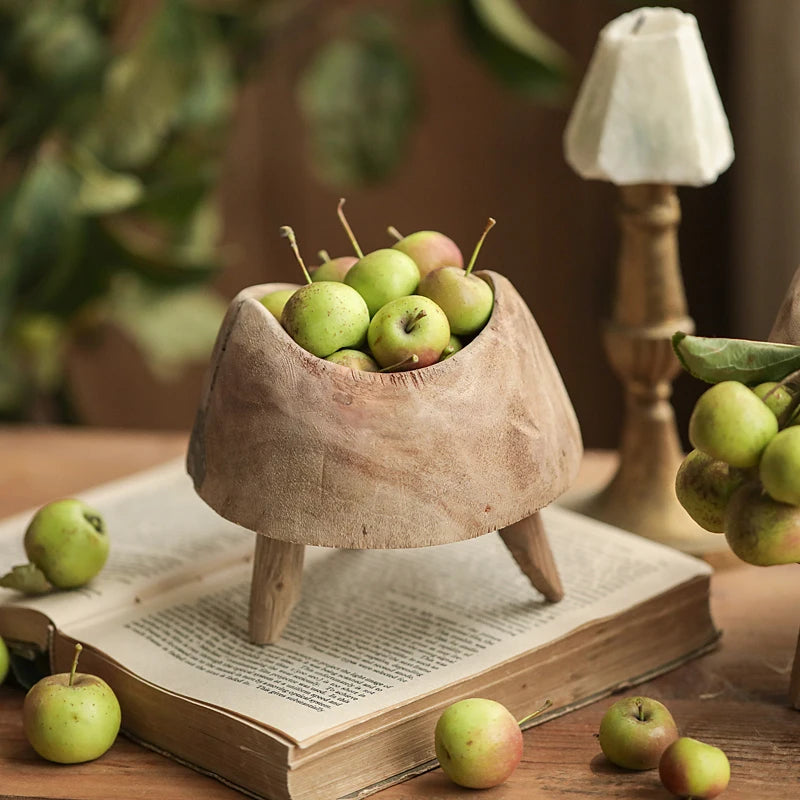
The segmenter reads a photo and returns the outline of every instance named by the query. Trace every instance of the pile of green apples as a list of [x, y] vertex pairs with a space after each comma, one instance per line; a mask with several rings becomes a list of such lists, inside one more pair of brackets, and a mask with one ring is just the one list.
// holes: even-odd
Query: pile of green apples
[[448, 237], [436, 231], [418, 231], [403, 237], [391, 226], [389, 230], [396, 240], [391, 246], [364, 253], [345, 218], [342, 198], [336, 211], [357, 256], [330, 258], [324, 250], [319, 253], [323, 263], [309, 272], [300, 253], [293, 229], [283, 225], [280, 233], [287, 238], [307, 283], [296, 289], [275, 290], [260, 299], [264, 306], [277, 318], [290, 337], [303, 349], [322, 359], [356, 370], [371, 372], [389, 372], [423, 368], [450, 357], [481, 331], [493, 312], [494, 298], [491, 284], [472, 272], [485, 237], [495, 221], [490, 219], [465, 270], [461, 249]]
[[800, 417], [797, 410], [799, 397], [790, 382], [766, 381], [751, 387], [737, 380], [723, 380], [705, 391], [695, 405], [689, 423], [689, 439], [695, 449], [686, 456], [677, 473], [675, 487], [678, 500], [694, 520], [707, 531], [724, 533], [731, 550], [742, 560], [753, 565], [764, 566], [800, 562]]

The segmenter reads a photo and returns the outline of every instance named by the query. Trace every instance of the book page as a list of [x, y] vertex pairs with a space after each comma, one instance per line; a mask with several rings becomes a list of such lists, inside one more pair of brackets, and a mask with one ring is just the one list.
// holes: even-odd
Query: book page
[[547, 603], [523, 575], [496, 533], [459, 543], [409, 550], [351, 551], [307, 547], [301, 597], [280, 640], [274, 645], [256, 646], [248, 641], [247, 624], [250, 570], [236, 566], [119, 614], [66, 628], [65, 633], [98, 648], [141, 677], [171, 691], [237, 712], [281, 732], [294, 741], [307, 744], [324, 732], [463, 680], [600, 618], [615, 614], [710, 570], [706, 563], [564, 509], [553, 507], [541, 512], [565, 588], [565, 598], [558, 604]]
[[[38, 597], [30, 597], [0, 587], [0, 604], [23, 606], [41, 611], [59, 627], [102, 610], [139, 601], [183, 581], [191, 580], [219, 566], [251, 559], [254, 546], [254, 534], [223, 519], [196, 496], [182, 459], [176, 459], [163, 465], [76, 495], [100, 512], [106, 520], [110, 544], [109, 558], [102, 570], [86, 587], [68, 591], [57, 591]], [[0, 522], [0, 571], [5, 572], [15, 565], [27, 562], [23, 544], [24, 532], [36, 509], [31, 509]]]

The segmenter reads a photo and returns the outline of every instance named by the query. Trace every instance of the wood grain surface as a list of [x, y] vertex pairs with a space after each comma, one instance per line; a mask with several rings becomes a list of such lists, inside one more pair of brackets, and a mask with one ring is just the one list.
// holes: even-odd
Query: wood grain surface
[[[683, 733], [723, 747], [731, 760], [732, 778], [723, 800], [792, 800], [800, 795], [800, 713], [788, 707], [789, 679], [800, 619], [800, 569], [795, 565], [762, 569], [744, 565], [727, 552], [709, 557], [716, 569], [712, 582], [713, 614], [724, 635], [718, 650], [636, 689], [667, 703]], [[212, 780], [121, 737], [104, 757], [88, 764], [64, 767], [40, 761], [25, 740], [21, 724], [22, 691], [10, 684], [0, 688], [0, 797], [23, 799], [125, 800], [139, 798], [166, 800], [232, 800], [244, 796]], [[181, 454], [188, 440], [184, 434], [142, 434], [74, 429], [0, 428], [0, 515], [6, 515]], [[525, 749], [521, 765], [505, 785], [480, 792], [481, 800], [573, 800], [577, 798], [621, 798], [633, 800], [669, 800], [654, 772], [632, 773], [608, 766], [594, 739], [602, 714], [611, 701], [606, 699], [524, 733]], [[477, 797], [477, 793], [452, 786], [438, 769], [376, 794], [376, 800], [441, 800]], [[614, 467], [609, 455], [588, 454], [579, 484], [601, 483]]]

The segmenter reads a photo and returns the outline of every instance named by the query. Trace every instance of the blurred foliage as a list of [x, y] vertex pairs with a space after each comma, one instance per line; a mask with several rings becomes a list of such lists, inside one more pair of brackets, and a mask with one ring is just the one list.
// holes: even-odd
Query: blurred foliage
[[[322, 179], [340, 186], [383, 181], [400, 161], [415, 120], [418, 86], [411, 58], [402, 45], [396, 11], [360, 11], [357, 4], [328, 4], [321, 0], [162, 0], [144, 9], [132, 0], [0, 0], [0, 417], [22, 417], [37, 396], [57, 394], [62, 386], [62, 355], [74, 331], [105, 318], [113, 318], [138, 345], [156, 373], [165, 373], [208, 353], [225, 305], [209, 287], [220, 264], [215, 188], [238, 89], [281, 37], [293, 34], [302, 25], [315, 25], [324, 34], [298, 79], [298, 102], [306, 124], [311, 163]], [[438, 3], [435, 11], [449, 14], [475, 52], [501, 81], [541, 99], [564, 87], [566, 61], [562, 51], [538, 30], [513, 0], [453, 0]]]

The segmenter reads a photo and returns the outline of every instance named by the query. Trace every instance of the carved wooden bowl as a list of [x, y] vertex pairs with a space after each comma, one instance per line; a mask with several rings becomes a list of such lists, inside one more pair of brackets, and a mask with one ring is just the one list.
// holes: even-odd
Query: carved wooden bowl
[[198, 494], [222, 516], [271, 540], [297, 545], [320, 545], [341, 548], [405, 548], [447, 543], [474, 537], [526, 520], [569, 488], [577, 472], [582, 454], [579, 426], [558, 370], [533, 316], [509, 280], [493, 271], [479, 273], [492, 284], [496, 301], [490, 321], [473, 341], [446, 361], [421, 369], [387, 374], [360, 372], [322, 360], [299, 347], [258, 299], [288, 284], [259, 285], [242, 290], [231, 303], [220, 330], [190, 442], [187, 463]]

